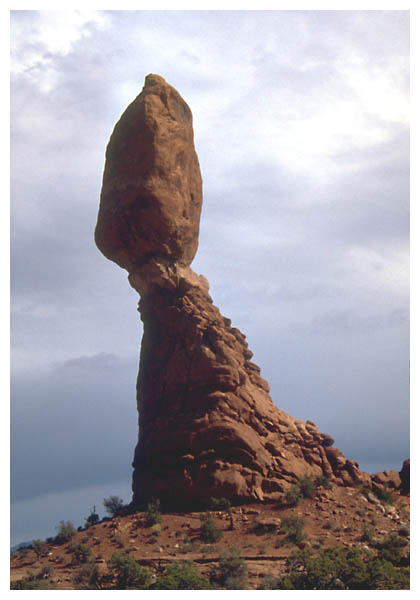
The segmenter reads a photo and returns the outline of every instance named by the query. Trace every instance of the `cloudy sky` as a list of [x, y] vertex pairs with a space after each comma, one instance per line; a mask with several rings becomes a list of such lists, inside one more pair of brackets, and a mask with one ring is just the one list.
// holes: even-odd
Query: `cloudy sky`
[[409, 141], [408, 118], [409, 68], [409, 17], [407, 11], [111, 11], [13, 11], [11, 19], [11, 313], [11, 451], [12, 543], [55, 534], [54, 527], [63, 518], [82, 524], [94, 503], [103, 514], [102, 498], [116, 494], [130, 501], [131, 463], [137, 435], [135, 384], [142, 331], [136, 308], [138, 297], [127, 281], [127, 273], [101, 256], [93, 241], [106, 145], [116, 120], [140, 91], [147, 73], [159, 73], [180, 92], [193, 111], [196, 147], [205, 184], [199, 250], [192, 267], [209, 278], [214, 303], [246, 334], [256, 362], [270, 385], [274, 403], [297, 418], [310, 419], [336, 439], [336, 446], [370, 472], [399, 467], [409, 453]]

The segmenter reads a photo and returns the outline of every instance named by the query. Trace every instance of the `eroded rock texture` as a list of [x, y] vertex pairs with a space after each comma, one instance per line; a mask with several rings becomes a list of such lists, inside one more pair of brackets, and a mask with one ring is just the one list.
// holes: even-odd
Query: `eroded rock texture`
[[329, 435], [320, 433], [313, 422], [296, 420], [276, 407], [269, 396], [269, 386], [254, 363], [244, 335], [222, 316], [210, 298], [207, 280], [193, 272], [189, 266], [197, 250], [202, 193], [200, 169], [194, 148], [191, 111], [179, 94], [158, 75], [148, 75], [142, 92], [127, 109], [116, 126], [108, 146], [95, 242], [106, 256], [128, 270], [130, 283], [141, 295], [139, 308], [144, 325], [138, 381], [139, 438], [134, 457], [133, 504], [138, 507], [154, 496], [167, 506], [188, 507], [208, 502], [209, 496], [229, 498], [233, 501], [284, 500], [285, 492], [298, 477], [324, 475], [345, 486], [358, 482], [371, 486], [370, 477], [359, 470], [357, 463], [345, 458]]

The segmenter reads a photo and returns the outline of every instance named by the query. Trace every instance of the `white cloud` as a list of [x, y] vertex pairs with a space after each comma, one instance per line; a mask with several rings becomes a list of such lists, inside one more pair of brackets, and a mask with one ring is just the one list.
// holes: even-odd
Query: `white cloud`
[[92, 10], [44, 10], [42, 11], [12, 11], [13, 23], [11, 34], [12, 51], [11, 56], [11, 71], [14, 76], [23, 74], [32, 79], [40, 88], [44, 92], [50, 92], [55, 86], [59, 79], [59, 74], [54, 66], [55, 58], [69, 54], [80, 39], [91, 35], [92, 28], [102, 30], [108, 26], [109, 21], [105, 14]]

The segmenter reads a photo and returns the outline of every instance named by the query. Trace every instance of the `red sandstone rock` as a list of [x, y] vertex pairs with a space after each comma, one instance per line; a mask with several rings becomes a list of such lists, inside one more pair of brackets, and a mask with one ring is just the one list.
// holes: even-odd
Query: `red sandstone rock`
[[108, 145], [99, 212], [95, 235], [97, 245], [106, 256], [131, 272], [135, 267], [155, 258], [175, 260], [181, 265], [189, 265], [197, 251], [199, 226], [202, 201], [202, 183], [199, 165], [194, 147], [191, 111], [177, 91], [157, 75], [148, 75], [141, 93], [128, 107], [115, 127]]
[[142, 92], [125, 112], [116, 126], [108, 146], [96, 235], [97, 245], [106, 256], [128, 270], [130, 283], [141, 295], [139, 307], [144, 326], [137, 391], [139, 418], [139, 438], [133, 462], [133, 505], [140, 506], [153, 497], [160, 498], [163, 506], [183, 507], [206, 503], [211, 496], [229, 498], [233, 501], [262, 500], [283, 500], [289, 487], [298, 477], [324, 475], [341, 485], [360, 483], [371, 486], [370, 477], [359, 470], [357, 463], [348, 460], [333, 446], [332, 436], [320, 433], [313, 422], [296, 420], [276, 407], [271, 400], [268, 383], [261, 377], [259, 367], [250, 361], [252, 357], [244, 335], [213, 305], [206, 279], [188, 268], [197, 248], [201, 199], [201, 176], [194, 148], [191, 112], [181, 96], [159, 76], [149, 74]]

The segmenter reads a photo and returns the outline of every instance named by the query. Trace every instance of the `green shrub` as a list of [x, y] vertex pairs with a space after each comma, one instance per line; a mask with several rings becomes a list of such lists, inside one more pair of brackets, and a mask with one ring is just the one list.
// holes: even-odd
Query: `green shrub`
[[375, 545], [378, 554], [378, 558], [388, 561], [396, 566], [400, 565], [402, 560], [403, 556], [402, 548], [408, 545], [408, 541], [405, 539], [395, 534], [391, 534], [391, 535]]
[[200, 548], [201, 545], [200, 540], [192, 540], [194, 541], [187, 539], [189, 540], [184, 540], [183, 544], [179, 547], [179, 552], [183, 554], [185, 554], [191, 552], [199, 552]]
[[251, 530], [252, 533], [261, 534], [275, 533], [278, 529], [278, 526], [274, 523], [266, 523], [257, 521], [252, 527]]
[[368, 542], [372, 541], [374, 533], [374, 529], [371, 527], [364, 524], [362, 528], [362, 533], [360, 539], [362, 541]]
[[32, 545], [38, 557], [40, 557], [44, 548], [45, 548], [46, 542], [38, 539], [32, 541]]
[[111, 517], [115, 517], [121, 514], [121, 512], [124, 507], [124, 501], [120, 497], [116, 496], [111, 496], [104, 499], [103, 504], [106, 511]]
[[384, 486], [380, 487], [373, 488], [373, 491], [377, 498], [383, 502], [383, 503], [392, 505], [396, 502], [396, 497], [394, 493], [388, 487]]
[[17, 581], [11, 582], [10, 589], [13, 590], [52, 590], [57, 589], [56, 585], [45, 579], [52, 574], [52, 568], [48, 566], [36, 574], [30, 571], [27, 576], [22, 579]]
[[148, 503], [146, 512], [145, 513], [145, 517], [146, 521], [145, 521], [147, 528], [157, 524], [161, 522], [162, 518], [160, 511], [160, 504], [159, 500]]
[[174, 563], [168, 566], [162, 576], [158, 577], [155, 583], [150, 586], [150, 589], [155, 590], [210, 590], [212, 587], [209, 581], [197, 571], [195, 567], [189, 562], [183, 562], [182, 564]]
[[231, 503], [228, 499], [224, 498], [216, 499], [218, 498], [211, 497], [210, 499], [209, 510], [214, 511], [224, 511], [229, 512], [231, 509]]
[[372, 553], [353, 548], [343, 548], [331, 547], [324, 549], [320, 549], [317, 555], [313, 555], [311, 551], [305, 550], [293, 554], [287, 564], [287, 574], [279, 578], [275, 589], [304, 590], [340, 590], [344, 589], [361, 590], [396, 589], [409, 589], [409, 573], [407, 568], [398, 569], [388, 561], [376, 559]]
[[301, 492], [304, 498], [312, 498], [315, 496], [316, 488], [314, 480], [306, 476], [299, 478], [298, 483]]
[[93, 560], [89, 560], [76, 570], [73, 580], [74, 584], [77, 585], [77, 589], [90, 590], [101, 589], [101, 574], [98, 566]]
[[323, 488], [328, 490], [332, 489], [332, 485], [328, 477], [323, 474], [322, 475], [318, 475], [315, 479], [315, 486], [318, 487], [323, 487]]
[[149, 586], [150, 578], [150, 574], [145, 568], [141, 567], [133, 557], [123, 552], [118, 552], [113, 554], [108, 564], [109, 569], [112, 571], [116, 579], [116, 584], [115, 589], [145, 589]]
[[96, 507], [95, 505], [92, 509], [90, 514], [89, 515], [86, 519], [86, 525], [89, 526], [97, 524], [99, 521], [99, 516], [96, 512]]
[[224, 498], [217, 499], [212, 496], [210, 500], [209, 510], [214, 511], [226, 511], [230, 518], [230, 525], [229, 529], [232, 530], [234, 529], [234, 522], [231, 502], [228, 499]]
[[217, 529], [213, 518], [210, 512], [208, 511], [204, 514], [200, 514], [200, 519], [202, 523], [200, 531], [200, 539], [204, 542], [209, 543], [213, 543], [219, 540], [222, 536], [222, 532]]
[[58, 532], [55, 541], [59, 543], [64, 543], [68, 541], [75, 535], [76, 531], [74, 524], [70, 521], [64, 521], [62, 520], [56, 528]]
[[73, 557], [74, 562], [78, 564], [87, 562], [92, 553], [91, 548], [82, 543], [76, 542], [71, 544], [71, 550]]
[[298, 544], [304, 540], [303, 527], [304, 529], [304, 518], [302, 517], [289, 516], [284, 518], [282, 521], [280, 532], [287, 534], [283, 541], [286, 543], [293, 543]]
[[229, 554], [224, 553], [219, 559], [219, 564], [217, 568], [212, 571], [211, 580], [215, 585], [224, 589], [233, 590], [246, 589], [248, 584], [248, 572], [246, 562], [241, 557], [240, 549], [232, 549]]
[[300, 487], [298, 483], [294, 483], [289, 489], [286, 493], [286, 500], [290, 505], [295, 506], [299, 504], [299, 502], [303, 499], [303, 495], [301, 491]]

